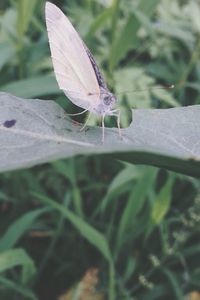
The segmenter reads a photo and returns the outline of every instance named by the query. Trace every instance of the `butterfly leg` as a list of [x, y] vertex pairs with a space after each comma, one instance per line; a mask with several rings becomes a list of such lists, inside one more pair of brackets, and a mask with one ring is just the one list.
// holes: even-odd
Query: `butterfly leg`
[[110, 114], [117, 117], [117, 122], [118, 132], [121, 139], [122, 137], [120, 123], [120, 109], [116, 109], [110, 112], [113, 114]]
[[89, 121], [90, 115], [91, 117], [91, 111], [88, 115], [88, 116], [83, 126], [81, 127], [80, 131], [83, 131], [87, 125]]
[[120, 110], [118, 110], [118, 114], [116, 114], [117, 118], [117, 122], [118, 132], [121, 139], [122, 137], [120, 123]]
[[105, 115], [102, 115], [102, 145], [104, 143], [105, 131], [105, 127], [104, 123]]
[[88, 109], [85, 110], [79, 113], [71, 114], [65, 113], [65, 115], [70, 116], [75, 116], [80, 115], [88, 111]]

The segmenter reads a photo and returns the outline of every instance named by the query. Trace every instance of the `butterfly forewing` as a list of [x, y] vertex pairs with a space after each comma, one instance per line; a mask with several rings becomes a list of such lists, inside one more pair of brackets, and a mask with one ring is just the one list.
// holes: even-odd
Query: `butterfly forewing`
[[46, 6], [46, 22], [51, 53], [56, 78], [59, 86], [71, 100], [75, 104], [85, 109], [88, 109], [96, 105], [100, 102], [100, 91], [98, 82], [92, 65], [85, 48], [82, 40], [66, 16], [62, 12], [62, 11], [53, 4], [47, 1]]

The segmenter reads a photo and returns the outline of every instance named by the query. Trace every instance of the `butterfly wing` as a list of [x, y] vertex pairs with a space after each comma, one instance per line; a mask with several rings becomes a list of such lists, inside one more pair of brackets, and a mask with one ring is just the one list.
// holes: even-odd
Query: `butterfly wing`
[[56, 78], [60, 89], [62, 89], [69, 99], [75, 104], [85, 109], [89, 109], [99, 104], [100, 102], [100, 89], [94, 70], [83, 43], [80, 37], [68, 19], [59, 8], [50, 2], [46, 2], [45, 12], [47, 29], [53, 65]]

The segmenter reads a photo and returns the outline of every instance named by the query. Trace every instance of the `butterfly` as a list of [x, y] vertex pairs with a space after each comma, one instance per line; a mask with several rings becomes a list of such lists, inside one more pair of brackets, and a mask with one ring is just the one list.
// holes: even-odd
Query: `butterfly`
[[[87, 47], [69, 20], [57, 6], [49, 2], [46, 2], [45, 11], [45, 16], [51, 55], [52, 61], [57, 82], [59, 87], [74, 104], [84, 109], [82, 112], [74, 115], [82, 114], [87, 111], [102, 116], [102, 142], [104, 142], [104, 133], [105, 129], [104, 122], [105, 115], [117, 116], [117, 123], [120, 134], [120, 113], [119, 109], [112, 109], [116, 102], [116, 97], [109, 91], [97, 64], [89, 49]], [[86, 122], [82, 129], [85, 128], [87, 121]]]

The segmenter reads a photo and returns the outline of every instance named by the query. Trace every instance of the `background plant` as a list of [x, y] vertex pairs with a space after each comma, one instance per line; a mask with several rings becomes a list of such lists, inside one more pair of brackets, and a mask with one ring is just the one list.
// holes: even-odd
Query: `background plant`
[[[132, 165], [101, 157], [83, 157], [60, 161], [26, 170], [2, 174], [0, 178], [1, 223], [0, 256], [0, 294], [2, 299], [58, 299], [59, 295], [70, 289], [73, 284], [81, 280], [86, 271], [96, 268], [100, 271], [97, 276], [97, 294], [92, 296], [113, 299], [184, 299], [185, 295], [200, 288], [200, 271], [198, 263], [200, 250], [198, 238], [199, 234], [200, 185], [197, 179], [150, 167]], [[110, 87], [114, 92], [119, 93], [118, 101], [122, 111], [122, 125], [126, 127], [129, 123], [129, 107], [164, 108], [200, 103], [199, 92], [200, 61], [199, 57], [200, 5], [199, 0], [185, 1], [172, 0], [104, 1], [77, 1], [58, 1], [57, 3], [68, 15], [94, 55], [101, 68]], [[44, 1], [13, 0], [8, 1], [3, 0], [0, 5], [0, 89], [22, 97], [54, 98], [69, 112], [77, 111], [58, 89], [52, 69], [44, 20]], [[153, 89], [155, 85], [176, 84], [174, 91]], [[98, 121], [93, 118], [90, 124], [94, 124]], [[107, 120], [107, 125], [112, 127], [111, 121]], [[126, 93], [130, 90], [135, 90], [135, 93]], [[74, 290], [79, 291], [80, 286], [76, 286]]]

